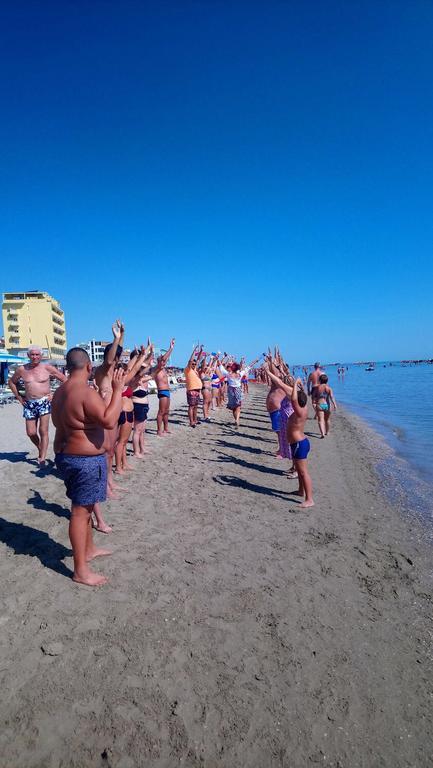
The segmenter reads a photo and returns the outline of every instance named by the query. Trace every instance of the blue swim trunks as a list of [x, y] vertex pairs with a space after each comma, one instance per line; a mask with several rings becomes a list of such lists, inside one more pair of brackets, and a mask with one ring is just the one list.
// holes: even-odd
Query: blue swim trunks
[[87, 506], [106, 500], [107, 484], [107, 464], [105, 454], [90, 456], [83, 456], [58, 453], [55, 457], [55, 462], [65, 484], [66, 488], [66, 494], [74, 505]]
[[39, 399], [29, 400], [25, 400], [23, 408], [23, 417], [27, 420], [35, 420], [39, 418], [44, 415], [51, 413], [51, 402], [49, 398], [45, 396], [45, 397]]
[[291, 444], [290, 446], [292, 453], [293, 460], [302, 460], [307, 459], [308, 454], [310, 450], [310, 443], [307, 437], [302, 440]]
[[170, 396], [170, 390], [159, 390], [158, 393], [158, 398], [167, 397], [169, 398]]
[[279, 409], [274, 411], [269, 414], [271, 421], [272, 426], [272, 430], [277, 432], [280, 430], [281, 418], [280, 411]]

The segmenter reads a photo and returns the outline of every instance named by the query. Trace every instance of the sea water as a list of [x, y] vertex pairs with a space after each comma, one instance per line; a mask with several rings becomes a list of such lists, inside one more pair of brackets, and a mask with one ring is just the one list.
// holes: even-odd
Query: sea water
[[346, 364], [348, 368], [343, 376], [337, 374], [338, 365], [325, 368], [337, 402], [360, 417], [385, 439], [398, 460], [384, 464], [387, 492], [392, 495], [396, 488], [404, 489], [411, 506], [416, 508], [432, 519], [433, 511], [433, 364], [404, 364], [396, 362], [376, 362], [373, 371], [366, 371], [367, 365]]

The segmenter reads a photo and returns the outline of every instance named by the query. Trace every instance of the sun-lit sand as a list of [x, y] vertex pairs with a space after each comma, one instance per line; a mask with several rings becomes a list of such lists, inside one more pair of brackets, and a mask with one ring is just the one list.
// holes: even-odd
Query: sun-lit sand
[[[35, 453], [25, 436], [21, 409], [15, 403], [0, 410], [0, 467], [1, 699], [0, 767], [5, 768], [108, 767], [264, 768], [310, 766], [428, 766], [433, 750], [431, 722], [431, 589], [428, 556], [418, 523], [390, 506], [381, 495], [374, 469], [375, 451], [367, 432], [357, 433], [354, 419], [340, 412], [333, 418], [333, 433], [324, 441], [312, 436], [311, 468], [316, 507], [300, 511], [295, 481], [284, 476], [286, 465], [275, 458], [276, 441], [264, 408], [265, 390], [256, 386], [245, 403], [240, 428], [234, 431], [227, 410], [218, 411], [213, 424], [188, 428], [183, 390], [173, 398], [172, 436], [157, 440], [154, 420], [149, 421], [149, 453], [125, 482], [129, 492], [105, 506], [106, 519], [114, 527], [111, 536], [96, 535], [98, 544], [111, 547], [115, 554], [94, 564], [110, 581], [94, 591], [71, 582], [71, 554], [67, 531], [68, 505], [62, 481], [52, 472], [43, 474], [30, 460]], [[315, 421], [308, 421], [308, 430], [317, 433]]]

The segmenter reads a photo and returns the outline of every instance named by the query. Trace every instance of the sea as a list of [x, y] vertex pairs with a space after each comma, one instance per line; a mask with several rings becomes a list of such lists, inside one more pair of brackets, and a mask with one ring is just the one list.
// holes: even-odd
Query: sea
[[[358, 416], [379, 434], [392, 450], [395, 460], [387, 459], [380, 468], [385, 477], [387, 495], [405, 495], [406, 504], [433, 522], [433, 364], [423, 363], [406, 363], [385, 361], [372, 364], [342, 364], [338, 366], [323, 366], [338, 403]], [[344, 375], [337, 375], [337, 369], [347, 366]], [[372, 366], [375, 370], [365, 370]]]

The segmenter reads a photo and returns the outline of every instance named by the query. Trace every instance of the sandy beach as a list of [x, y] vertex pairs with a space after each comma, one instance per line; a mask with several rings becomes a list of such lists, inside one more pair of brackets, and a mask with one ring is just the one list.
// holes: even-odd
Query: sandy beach
[[[115, 530], [109, 537], [98, 535], [98, 542], [113, 548], [114, 555], [97, 563], [97, 569], [109, 577], [109, 584], [94, 591], [71, 582], [71, 553], [67, 530], [69, 510], [62, 481], [52, 472], [40, 472], [32, 460], [36, 454], [26, 437], [20, 407], [15, 403], [0, 410], [0, 531], [1, 635], [0, 768], [170, 768], [181, 765], [190, 768], [301, 768], [305, 766], [412, 768], [431, 765], [433, 750], [431, 716], [433, 696], [431, 554], [421, 523], [389, 504], [381, 493], [375, 469], [379, 449], [351, 415], [340, 411], [333, 419], [333, 433], [325, 441], [312, 436], [311, 468], [316, 507], [300, 511], [295, 482], [284, 475], [285, 463], [275, 458], [276, 440], [264, 407], [265, 389], [255, 386], [244, 405], [239, 431], [232, 429], [231, 414], [221, 408], [212, 424], [188, 428], [184, 390], [173, 397], [172, 436], [156, 438], [153, 397], [148, 439], [151, 452], [125, 482], [129, 492], [105, 506], [106, 518]], [[312, 419], [308, 431], [319, 432]]]

